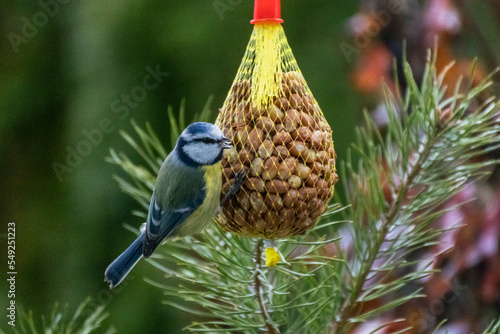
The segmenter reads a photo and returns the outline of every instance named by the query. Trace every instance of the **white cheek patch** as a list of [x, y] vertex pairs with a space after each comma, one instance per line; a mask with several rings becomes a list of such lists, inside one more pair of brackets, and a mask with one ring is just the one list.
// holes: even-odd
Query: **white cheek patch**
[[196, 162], [204, 165], [211, 164], [215, 161], [218, 156], [219, 156], [220, 150], [217, 144], [209, 144], [193, 143], [184, 145], [183, 149], [186, 154], [190, 158]]

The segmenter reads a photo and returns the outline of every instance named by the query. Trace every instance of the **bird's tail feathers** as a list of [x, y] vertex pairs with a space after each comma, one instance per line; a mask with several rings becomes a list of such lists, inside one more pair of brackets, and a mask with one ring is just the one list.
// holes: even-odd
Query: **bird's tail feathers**
[[129, 247], [108, 266], [105, 272], [105, 277], [104, 281], [110, 283], [110, 288], [113, 288], [120, 284], [139, 260], [142, 256], [143, 244], [145, 236], [143, 232]]

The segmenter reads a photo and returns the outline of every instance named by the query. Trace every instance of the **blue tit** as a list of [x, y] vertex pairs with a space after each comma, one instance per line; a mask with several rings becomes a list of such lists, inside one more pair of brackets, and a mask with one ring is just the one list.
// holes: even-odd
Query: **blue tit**
[[223, 135], [222, 131], [213, 124], [198, 122], [189, 125], [179, 137], [173, 150], [164, 161], [159, 171], [149, 208], [145, 229], [133, 243], [117, 258], [109, 265], [105, 272], [105, 282], [110, 282], [110, 288], [117, 286], [127, 275], [134, 266], [142, 257], [149, 258], [162, 241], [187, 236], [202, 231], [216, 214], [219, 208], [221, 189], [221, 163], [224, 149], [232, 147], [229, 139]]

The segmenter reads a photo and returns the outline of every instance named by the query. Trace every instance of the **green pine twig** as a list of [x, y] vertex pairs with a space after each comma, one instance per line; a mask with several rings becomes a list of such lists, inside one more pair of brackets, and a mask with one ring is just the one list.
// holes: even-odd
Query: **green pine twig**
[[[41, 316], [41, 326], [34, 316], [32, 311], [25, 312], [21, 307], [17, 308], [17, 321], [16, 326], [12, 327], [12, 333], [35, 334], [41, 333], [52, 334], [86, 334], [99, 333], [112, 334], [117, 332], [113, 327], [102, 329], [103, 321], [109, 316], [104, 310], [104, 306], [91, 307], [91, 299], [87, 298], [79, 305], [72, 314], [68, 305], [61, 307], [56, 303], [49, 317]], [[0, 329], [0, 333], [8, 333]]]
[[[483, 158], [484, 154], [500, 147], [500, 129], [497, 121], [499, 106], [493, 99], [488, 100], [476, 110], [470, 110], [479, 94], [492, 84], [489, 78], [479, 86], [462, 95], [458, 94], [459, 81], [455, 96], [445, 99], [442, 84], [445, 73], [435, 74], [434, 61], [429, 57], [422, 86], [418, 88], [407, 63], [405, 67], [408, 90], [404, 99], [394, 98], [387, 93], [386, 105], [390, 120], [387, 134], [384, 139], [371, 119], [367, 118], [367, 130], [358, 131], [358, 142], [354, 149], [360, 156], [360, 161], [356, 169], [352, 163], [352, 158], [348, 157], [343, 179], [354, 181], [354, 188], [348, 192], [348, 198], [352, 203], [351, 218], [354, 222], [353, 235], [356, 253], [347, 268], [352, 279], [334, 327], [334, 333], [346, 333], [355, 323], [368, 320], [417, 296], [422, 296], [418, 290], [369, 311], [364, 309], [365, 303], [401, 289], [409, 283], [430, 274], [431, 259], [419, 270], [414, 269], [408, 275], [390, 279], [390, 275], [417, 264], [406, 262], [406, 256], [432, 244], [443, 231], [433, 230], [429, 225], [446, 210], [439, 207], [448, 199], [465, 187], [467, 183], [485, 174], [485, 168], [499, 162]], [[404, 101], [401, 121], [397, 116], [396, 100]], [[391, 230], [400, 232], [394, 237], [390, 236]], [[387, 179], [385, 183], [381, 180], [381, 175], [385, 175]], [[484, 159], [480, 162], [474, 162], [480, 157]]]

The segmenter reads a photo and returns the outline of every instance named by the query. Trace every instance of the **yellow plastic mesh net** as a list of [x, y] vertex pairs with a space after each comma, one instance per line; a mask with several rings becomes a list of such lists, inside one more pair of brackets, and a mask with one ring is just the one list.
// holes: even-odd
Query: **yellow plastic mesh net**
[[302, 234], [308, 229], [314, 226], [318, 218], [325, 210], [332, 196], [337, 179], [335, 163], [336, 155], [332, 139], [332, 131], [311, 91], [307, 85], [290, 48], [283, 29], [280, 23], [263, 22], [255, 25], [243, 59], [231, 88], [215, 123], [233, 143], [233, 149], [226, 150], [222, 161], [223, 171], [222, 195], [226, 194], [234, 181], [236, 173], [244, 170], [247, 177], [239, 192], [224, 205], [217, 219], [218, 224], [225, 230], [249, 236], [256, 236], [272, 239]]

